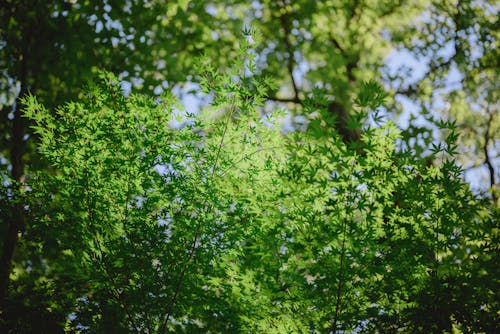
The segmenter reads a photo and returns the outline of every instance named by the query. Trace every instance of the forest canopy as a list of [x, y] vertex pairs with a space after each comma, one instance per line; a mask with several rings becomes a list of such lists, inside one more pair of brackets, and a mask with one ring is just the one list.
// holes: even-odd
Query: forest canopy
[[498, 153], [500, 128], [498, 90], [498, 5], [493, 1], [203, 1], [42, 1], [5, 1], [0, 8], [0, 158], [2, 181], [0, 192], [0, 330], [9, 333], [493, 333], [499, 331], [499, 226]]

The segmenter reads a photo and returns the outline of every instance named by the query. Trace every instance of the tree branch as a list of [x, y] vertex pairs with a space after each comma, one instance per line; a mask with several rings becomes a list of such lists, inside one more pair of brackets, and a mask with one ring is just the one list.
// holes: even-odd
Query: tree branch
[[462, 53], [462, 49], [460, 45], [459, 37], [458, 33], [460, 30], [459, 19], [460, 11], [460, 7], [456, 13], [452, 18], [455, 25], [453, 40], [454, 50], [454, 54], [449, 57], [448, 59], [443, 62], [439, 63], [436, 61], [430, 61], [428, 70], [424, 74], [421, 79], [417, 80], [417, 82], [410, 84], [407, 88], [401, 89], [396, 90], [395, 94], [408, 95], [406, 96], [418, 94], [420, 90], [418, 86], [421, 81], [426, 78], [430, 76], [440, 70], [445, 69], [451, 66], [458, 56]]
[[458, 47], [455, 47], [455, 53], [451, 56], [445, 61], [441, 63], [433, 62], [431, 61], [429, 65], [429, 69], [425, 72], [421, 79], [405, 88], [401, 88], [396, 90], [395, 94], [408, 95], [406, 96], [418, 94], [420, 92], [420, 88], [418, 86], [421, 81], [430, 76], [434, 74], [438, 71], [449, 67], [455, 60], [459, 55], [459, 51]]
[[345, 52], [343, 48], [341, 46], [336, 38], [334, 37], [332, 32], [330, 30], [330, 40], [335, 47], [339, 50], [341, 54], [345, 56]]
[[[191, 246], [188, 252], [188, 257], [185, 262], [183, 267], [180, 272], [178, 281], [176, 285], [174, 294], [171, 302], [167, 310], [166, 314], [165, 319], [160, 327], [160, 333], [164, 333], [166, 331], [169, 321], [177, 302], [177, 299], [180, 293], [183, 283], [184, 278], [189, 264], [194, 257], [195, 252], [198, 248], [197, 246], [201, 231], [203, 220], [199, 219], [195, 228], [195, 231]], [[211, 175], [211, 179], [213, 180], [218, 163], [219, 163], [220, 155], [226, 134], [228, 129], [229, 123], [233, 115], [235, 110], [234, 105], [228, 114], [226, 122], [223, 131], [221, 139], [218, 146], [216, 154], [214, 163], [212, 167]], [[204, 202], [205, 210], [210, 203]], [[215, 216], [215, 207], [213, 207], [214, 211], [214, 218]]]
[[330, 333], [336, 333], [340, 314], [341, 303], [344, 274], [343, 270], [344, 270], [345, 246], [346, 237], [347, 229], [347, 219], [344, 219], [342, 226], [342, 236], [341, 249], [339, 269], [338, 280], [337, 290], [336, 294], [336, 298], [335, 313], [334, 318], [330, 327]]
[[13, 187], [16, 192], [11, 210], [12, 214], [9, 218], [6, 234], [3, 237], [2, 255], [0, 259], [0, 305], [3, 302], [7, 295], [9, 283], [9, 279], [16, 249], [19, 241], [19, 233], [24, 229], [25, 223], [25, 218], [24, 205], [20, 199], [20, 193], [16, 193], [22, 189], [24, 181], [24, 161], [23, 157], [26, 146], [24, 141], [25, 127], [25, 120], [22, 114], [22, 100], [29, 91], [28, 82], [28, 44], [31, 39], [31, 28], [28, 28], [22, 41], [22, 49], [19, 55], [20, 74], [19, 79], [21, 87], [19, 94], [15, 102], [14, 111], [14, 117], [12, 123], [12, 138], [10, 144], [10, 150], [11, 176], [14, 181]]
[[[110, 282], [109, 292], [113, 298], [117, 302], [119, 306], [125, 313], [127, 317], [130, 321], [130, 324], [137, 333], [141, 332], [128, 308], [126, 303], [122, 299], [122, 293], [118, 289], [116, 281], [113, 275], [109, 272], [108, 268], [104, 262], [105, 253], [102, 246], [98, 235], [96, 231], [93, 236], [97, 249], [99, 253], [99, 256], [96, 256], [95, 251], [92, 258]], [[89, 172], [87, 169], [85, 172], [86, 177], [85, 178], [86, 182], [85, 189], [85, 203], [87, 214], [89, 218], [89, 222], [91, 222], [95, 219], [94, 215], [93, 204], [90, 197], [90, 181]]]
[[[350, 116], [343, 105], [335, 101], [331, 101], [328, 105], [328, 110], [331, 114], [335, 116], [336, 122], [336, 128], [345, 143], [355, 142], [359, 141], [361, 134], [360, 129], [353, 129], [349, 128]], [[294, 97], [290, 98], [279, 98], [275, 96], [267, 96], [268, 99], [276, 102], [289, 103], [293, 103], [303, 105], [303, 100]]]
[[296, 83], [294, 78], [293, 71], [295, 60], [294, 62], [294, 57], [292, 45], [290, 39], [290, 31], [288, 19], [288, 14], [284, 14], [279, 17], [281, 27], [284, 33], [284, 41], [288, 55], [287, 65], [287, 69], [289, 73], [291, 80], [292, 85], [295, 99], [299, 99], [299, 91]]
[[304, 101], [297, 97], [286, 98], [282, 98], [275, 96], [267, 96], [267, 99], [272, 101], [284, 103], [293, 103], [297, 104], [302, 105]]
[[[485, 157], [485, 163], [488, 169], [490, 178], [490, 187], [493, 188], [496, 184], [494, 167], [491, 161], [488, 150], [489, 143], [491, 138], [490, 137], [490, 131], [491, 125], [493, 118], [493, 114], [489, 112], [489, 116], [484, 136], [484, 143], [483, 150]], [[497, 202], [497, 198], [494, 190], [492, 193], [493, 200], [495, 204]]]

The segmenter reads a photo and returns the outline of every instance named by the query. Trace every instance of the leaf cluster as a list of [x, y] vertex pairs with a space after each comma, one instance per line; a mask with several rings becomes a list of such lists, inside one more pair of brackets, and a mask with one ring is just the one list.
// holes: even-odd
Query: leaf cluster
[[[44, 281], [33, 288], [58, 292], [50, 309], [61, 316], [67, 332], [245, 332], [290, 333], [355, 331], [360, 332], [450, 332], [455, 329], [467, 332], [497, 330], [498, 301], [493, 296], [498, 284], [498, 216], [471, 193], [461, 179], [461, 171], [454, 159], [457, 137], [452, 123], [440, 124], [449, 132], [443, 149], [429, 148], [432, 159], [441, 161], [431, 165], [410, 150], [396, 145], [402, 136], [391, 121], [366, 129], [362, 137], [363, 146], [355, 151], [341, 140], [334, 128], [325, 127], [320, 138], [309, 131], [280, 134], [279, 113], [263, 115], [259, 108], [273, 82], [252, 74], [254, 57], [247, 39], [242, 42], [238, 59], [227, 72], [219, 72], [201, 59], [201, 90], [214, 96], [210, 109], [222, 111], [219, 119], [184, 113], [183, 126], [175, 128], [169, 125], [179, 117], [179, 103], [168, 93], [155, 100], [135, 93], [125, 98], [117, 78], [105, 72], [89, 85], [81, 99], [62, 106], [54, 113], [40, 105], [34, 97], [25, 98], [26, 114], [40, 138], [39, 150], [52, 168], [34, 175], [30, 183], [30, 228], [26, 242], [39, 245], [39, 263], [21, 263], [19, 274], [34, 269], [43, 272]], [[378, 84], [370, 81], [357, 99], [359, 107], [378, 108], [384, 97]], [[323, 104], [319, 91], [317, 104], [312, 96], [310, 107]]]

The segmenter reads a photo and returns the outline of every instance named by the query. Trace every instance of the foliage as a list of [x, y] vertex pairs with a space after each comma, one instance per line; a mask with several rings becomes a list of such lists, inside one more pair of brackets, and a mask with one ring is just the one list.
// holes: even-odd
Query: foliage
[[[492, 1], [388, 1], [238, 1], [90, 1], [54, 0], [42, 2], [6, 0], [0, 7], [0, 170], [2, 181], [0, 188], [0, 328], [6, 332], [354, 332], [498, 332], [498, 168], [498, 24], [498, 6]], [[405, 66], [395, 69], [390, 56], [395, 50], [422, 64], [421, 76]], [[474, 196], [462, 180], [484, 168], [488, 183]], [[195, 114], [186, 97], [195, 98], [208, 104]], [[389, 121], [410, 114], [408, 124]], [[408, 100], [418, 112], [410, 113]], [[290, 124], [280, 132], [281, 121]]]
[[[489, 238], [498, 238], [490, 229], [498, 222], [461, 180], [460, 171], [452, 157], [455, 135], [452, 123], [441, 124], [449, 133], [444, 145], [431, 153], [440, 164], [429, 166], [409, 150], [398, 150], [396, 143], [400, 135], [391, 121], [364, 130], [361, 149], [352, 151], [334, 128], [324, 127], [320, 136], [312, 130], [280, 135], [279, 113], [261, 115], [258, 108], [272, 81], [251, 74], [255, 55], [248, 47], [249, 37], [242, 42], [239, 58], [228, 72], [222, 74], [201, 60], [200, 67], [204, 69], [203, 89], [213, 95], [211, 108], [222, 111], [222, 120], [211, 120], [201, 115], [186, 115], [180, 128], [168, 126], [179, 116], [179, 103], [168, 93], [155, 100], [136, 94], [124, 97], [116, 77], [105, 73], [88, 86], [81, 100], [61, 106], [55, 114], [42, 107], [33, 96], [26, 99], [26, 116], [35, 122], [34, 130], [40, 138], [40, 152], [52, 167], [35, 175], [31, 181], [30, 210], [32, 219], [26, 241], [40, 246], [40, 260], [50, 263], [36, 289], [52, 290], [50, 312], [62, 315], [65, 331], [98, 332], [277, 332], [387, 331], [442, 332], [458, 328], [464, 331], [494, 331], [498, 303], [494, 298], [496, 270], [497, 239], [478, 239], [474, 233], [488, 233]], [[371, 82], [357, 100], [368, 107], [359, 107], [360, 115], [381, 104], [381, 87]], [[319, 89], [310, 104], [318, 106], [320, 123], [326, 108]], [[32, 263], [26, 262], [21, 273], [27, 274]], [[484, 256], [476, 257], [478, 246]]]
[[[416, 102], [417, 108], [424, 112], [433, 112], [441, 117], [456, 121], [460, 134], [460, 140], [458, 161], [465, 169], [476, 177], [482, 169], [486, 174], [483, 189], [490, 189], [494, 200], [498, 199], [496, 184], [498, 180], [498, 153], [496, 149], [499, 141], [498, 96], [498, 61], [499, 57], [498, 38], [498, 4], [494, 1], [431, 1], [425, 5], [424, 15], [393, 35], [396, 47], [400, 50], [406, 50], [417, 60], [425, 59], [426, 67], [417, 75], [411, 75], [403, 70], [395, 76], [388, 76], [391, 86], [396, 87], [395, 92]], [[471, 178], [467, 172], [466, 177]]]

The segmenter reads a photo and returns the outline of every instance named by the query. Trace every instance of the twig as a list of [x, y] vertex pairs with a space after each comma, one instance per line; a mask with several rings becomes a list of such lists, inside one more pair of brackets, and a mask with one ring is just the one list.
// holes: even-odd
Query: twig
[[330, 327], [330, 332], [335, 333], [337, 332], [337, 326], [339, 318], [341, 305], [343, 282], [343, 270], [345, 254], [345, 245], [347, 225], [347, 219], [344, 219], [342, 227], [343, 231], [342, 232], [342, 238], [341, 249], [339, 269], [336, 297], [335, 314], [334, 319]]
[[448, 68], [462, 52], [460, 45], [458, 34], [460, 27], [458, 18], [460, 13], [460, 7], [453, 19], [455, 24], [455, 28], [453, 40], [454, 48], [454, 54], [449, 57], [446, 61], [439, 63], [431, 61], [429, 64], [429, 68], [420, 79], [416, 82], [403, 89], [396, 90], [395, 94], [408, 95], [413, 95], [419, 93], [420, 90], [418, 86], [419, 83], [426, 78], [427, 78], [432, 74], [441, 69]]
[[[178, 296], [180, 292], [185, 274], [189, 263], [192, 259], [197, 248], [196, 244], [197, 245], [200, 234], [202, 223], [203, 222], [200, 218], [196, 226], [194, 238], [189, 250], [188, 257], [181, 271], [171, 303], [169, 307], [164, 321], [160, 328], [160, 333], [165, 332], [170, 318], [176, 304]], [[220, 156], [221, 151], [229, 124], [235, 108], [233, 106], [230, 113], [229, 113], [226, 121], [221, 139], [218, 146], [214, 163], [212, 167], [211, 176], [212, 180], [214, 178], [215, 172]]]
[[225, 169], [224, 168], [223, 173], [232, 168], [239, 163], [251, 156], [260, 152], [268, 150], [273, 150], [279, 148], [279, 146], [273, 146], [269, 147], [264, 147], [257, 149], [254, 151], [248, 154], [247, 154], [242, 158], [234, 162], [229, 166]]
[[[485, 163], [489, 171], [490, 181], [490, 187], [493, 188], [496, 184], [495, 175], [495, 171], [489, 155], [488, 148], [490, 140], [490, 129], [493, 118], [493, 114], [491, 112], [488, 119], [487, 126], [487, 127], [485, 131], [484, 138], [484, 144], [483, 149], [485, 157]], [[492, 197], [495, 204], [497, 202], [497, 198], [495, 192], [496, 191], [492, 191]]]
[[299, 99], [299, 91], [293, 75], [294, 60], [294, 56], [292, 47], [290, 39], [290, 31], [288, 22], [288, 18], [287, 13], [279, 17], [281, 26], [284, 32], [284, 41], [288, 55], [287, 68], [290, 76], [293, 89], [294, 93], [294, 99], [297, 100]]
[[[111, 294], [118, 304], [124, 311], [126, 315], [129, 319], [130, 323], [137, 333], [141, 332], [138, 327], [128, 309], [127, 305], [121, 300], [120, 295], [121, 295], [117, 288], [117, 285], [113, 275], [110, 274], [107, 267], [103, 262], [103, 256], [104, 252], [100, 242], [97, 234], [95, 234], [94, 239], [101, 257], [98, 260], [94, 255], [93, 258], [101, 268], [105, 274], [111, 282]], [[94, 218], [92, 207], [89, 195], [90, 193], [89, 175], [89, 171], [87, 170], [85, 171], [86, 177], [86, 182], [85, 203], [87, 208], [87, 212], [90, 223]]]
[[268, 96], [267, 99], [277, 102], [288, 103], [302, 104], [303, 102], [300, 98], [296, 97], [286, 98], [281, 98], [274, 96]]

